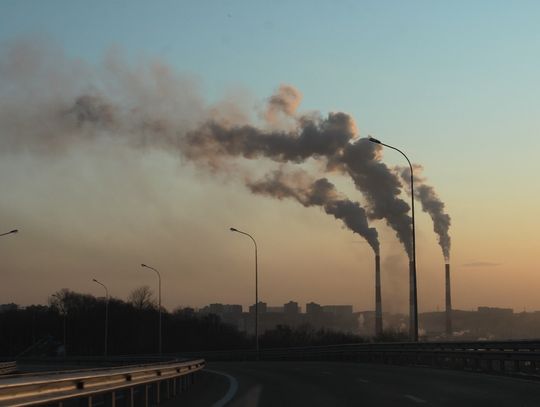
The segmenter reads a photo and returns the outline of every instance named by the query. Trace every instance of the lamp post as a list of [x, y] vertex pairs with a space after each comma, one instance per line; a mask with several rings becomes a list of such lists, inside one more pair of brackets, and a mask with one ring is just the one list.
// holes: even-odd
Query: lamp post
[[257, 244], [254, 238], [249, 234], [232, 227], [230, 227], [230, 231], [242, 234], [249, 237], [253, 241], [255, 250], [255, 343], [256, 355], [257, 361], [259, 358], [259, 346], [258, 325], [258, 306], [259, 302], [258, 297], [258, 263]]
[[94, 282], [102, 286], [105, 290], [106, 295], [105, 312], [105, 329], [104, 350], [104, 354], [105, 358], [107, 356], [108, 340], [108, 317], [109, 311], [108, 313], [109, 297], [108, 290], [106, 286], [102, 283], [96, 279], [94, 277], [93, 282]]
[[6, 236], [4, 235], [14, 234], [18, 233], [18, 229], [13, 229], [15, 230], [11, 230], [11, 231], [0, 234], [0, 236]]
[[156, 273], [158, 277], [158, 309], [159, 317], [158, 348], [158, 352], [161, 357], [162, 353], [162, 326], [161, 305], [161, 279], [160, 274], [158, 270], [152, 267], [145, 264], [141, 264], [141, 267], [150, 269], [156, 272]]
[[414, 342], [418, 342], [418, 316], [417, 293], [416, 262], [415, 226], [414, 186], [413, 167], [408, 157], [400, 149], [384, 143], [377, 139], [370, 137], [368, 141], [385, 146], [398, 152], [405, 157], [409, 165], [410, 169], [411, 199], [412, 227], [412, 258], [410, 262], [410, 306], [410, 334], [411, 338]]

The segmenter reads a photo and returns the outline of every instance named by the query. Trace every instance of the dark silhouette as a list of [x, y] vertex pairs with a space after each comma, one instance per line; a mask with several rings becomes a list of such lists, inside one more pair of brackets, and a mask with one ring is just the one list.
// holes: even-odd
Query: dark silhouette
[[[64, 339], [64, 317], [65, 321], [66, 354], [72, 356], [95, 356], [102, 355], [104, 351], [103, 335], [104, 331], [103, 316], [105, 312], [106, 299], [63, 289], [51, 296], [48, 306], [36, 305], [21, 308], [14, 304], [3, 306], [0, 315], [0, 357], [28, 356], [61, 356]], [[191, 309], [178, 309], [171, 313], [163, 309], [163, 353], [172, 353], [188, 351], [247, 348], [250, 342], [248, 337], [231, 325], [223, 323], [216, 315], [197, 316]], [[115, 298], [109, 298], [109, 355], [154, 354], [157, 348], [157, 308], [152, 301], [139, 302], [135, 305]], [[150, 298], [145, 293], [145, 300]]]
[[262, 347], [268, 348], [293, 347], [309, 346], [330, 345], [350, 343], [359, 343], [366, 342], [366, 339], [358, 335], [325, 329], [317, 329], [308, 324], [294, 328], [285, 325], [279, 325], [274, 329], [266, 331], [260, 338]]

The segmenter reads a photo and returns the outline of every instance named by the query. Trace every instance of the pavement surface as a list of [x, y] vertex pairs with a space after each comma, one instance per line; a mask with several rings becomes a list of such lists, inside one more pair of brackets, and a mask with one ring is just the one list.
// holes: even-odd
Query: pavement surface
[[294, 406], [378, 406], [444, 406], [535, 407], [540, 406], [540, 382], [486, 374], [425, 368], [353, 363], [319, 362], [217, 362], [207, 364], [207, 369], [200, 373], [195, 384], [177, 399], [165, 403], [164, 407], [181, 406], [241, 407]]

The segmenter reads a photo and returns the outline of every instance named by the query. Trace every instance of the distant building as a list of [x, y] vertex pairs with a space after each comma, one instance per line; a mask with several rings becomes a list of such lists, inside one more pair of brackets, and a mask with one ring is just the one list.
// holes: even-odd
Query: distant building
[[[259, 302], [258, 305], [258, 312], [259, 314], [268, 312], [267, 311], [267, 304], [264, 302]], [[249, 312], [251, 313], [255, 313], [255, 304], [254, 304], [249, 307]]]
[[317, 315], [322, 313], [322, 309], [321, 305], [318, 304], [313, 302], [309, 302], [311, 303], [306, 304], [306, 314], [311, 315]]
[[[335, 305], [323, 306], [313, 302], [306, 304], [306, 313], [302, 313], [299, 304], [293, 300], [281, 306], [269, 306], [264, 302], [258, 302], [258, 327], [260, 333], [273, 329], [280, 324], [295, 328], [307, 324], [316, 329], [330, 329], [347, 332], [358, 332], [358, 315], [352, 313], [352, 305]], [[241, 330], [253, 335], [255, 322], [255, 305], [249, 306], [248, 311], [244, 313], [241, 305], [214, 303], [199, 309], [199, 314], [215, 314], [224, 322], [237, 326]]]
[[232, 304], [226, 304], [214, 303], [201, 308], [199, 312], [206, 314], [224, 315], [225, 314], [242, 314], [243, 310], [242, 305]]
[[300, 308], [297, 302], [291, 301], [287, 302], [289, 303], [284, 304], [283, 309], [284, 313], [291, 315], [296, 315], [300, 313]]
[[231, 304], [229, 305], [225, 305], [225, 311], [226, 313], [237, 314], [242, 314], [243, 310], [243, 309], [242, 305], [235, 304]]
[[322, 312], [331, 314], [335, 316], [341, 316], [352, 315], [353, 311], [353, 306], [351, 305], [324, 305], [326, 306], [322, 306]]
[[208, 309], [208, 313], [219, 315], [223, 314], [224, 312], [224, 304], [216, 303], [212, 304], [211, 304], [207, 307]]

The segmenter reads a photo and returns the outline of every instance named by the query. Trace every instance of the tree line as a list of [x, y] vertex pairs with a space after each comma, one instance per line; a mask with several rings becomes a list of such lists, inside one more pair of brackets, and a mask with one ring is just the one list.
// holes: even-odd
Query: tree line
[[[0, 356], [92, 356], [103, 355], [105, 350], [105, 323], [106, 299], [62, 289], [49, 297], [48, 305], [34, 305], [22, 308], [14, 304], [4, 305], [0, 317]], [[108, 355], [158, 354], [158, 308], [151, 291], [147, 286], [138, 288], [131, 293], [126, 301], [116, 298], [110, 298], [108, 302]], [[234, 326], [224, 323], [215, 315], [199, 315], [189, 308], [179, 308], [170, 313], [162, 307], [162, 341], [163, 353], [173, 353], [185, 351], [231, 349], [245, 348], [249, 346], [249, 338]]]
[[[34, 305], [22, 308], [14, 304], [4, 304], [0, 313], [0, 357], [87, 356], [103, 356], [105, 349], [105, 316], [107, 299], [63, 289], [49, 296], [48, 305]], [[225, 323], [217, 315], [196, 313], [192, 308], [178, 308], [170, 312], [162, 307], [162, 349], [164, 354], [218, 350], [249, 349], [253, 347], [254, 337], [238, 330], [236, 326]], [[107, 355], [149, 355], [158, 353], [158, 307], [151, 289], [147, 286], [142, 286], [131, 292], [126, 301], [114, 297], [108, 300], [108, 330]], [[314, 328], [308, 324], [297, 327], [280, 325], [261, 334], [259, 340], [261, 347], [270, 348], [326, 345], [364, 342], [368, 339], [353, 334]], [[383, 336], [369, 340], [389, 341], [406, 339], [393, 332], [385, 332]]]

